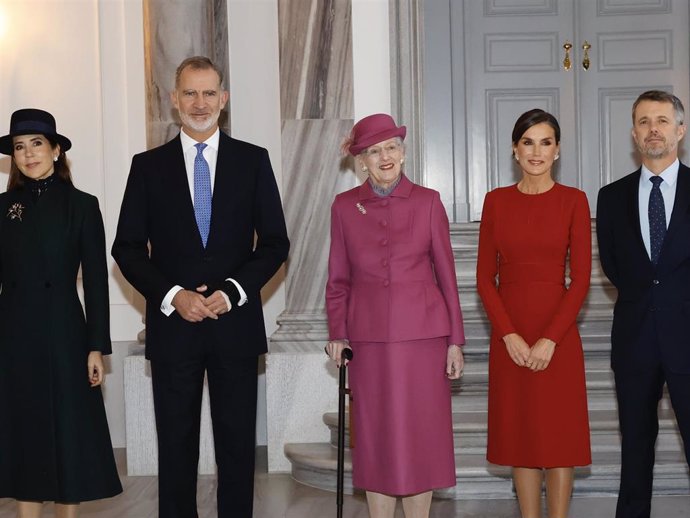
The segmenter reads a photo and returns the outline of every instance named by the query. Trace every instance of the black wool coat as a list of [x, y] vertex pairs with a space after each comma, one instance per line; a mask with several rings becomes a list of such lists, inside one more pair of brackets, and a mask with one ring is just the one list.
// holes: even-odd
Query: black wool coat
[[[41, 500], [71, 503], [112, 496], [122, 491], [115, 466], [101, 390], [89, 386], [86, 358], [91, 350], [110, 355], [108, 281], [103, 223], [97, 199], [57, 179], [35, 203], [28, 189], [20, 187], [0, 196], [0, 496], [26, 500]], [[77, 278], [81, 266], [86, 312], [82, 309], [77, 290]]]

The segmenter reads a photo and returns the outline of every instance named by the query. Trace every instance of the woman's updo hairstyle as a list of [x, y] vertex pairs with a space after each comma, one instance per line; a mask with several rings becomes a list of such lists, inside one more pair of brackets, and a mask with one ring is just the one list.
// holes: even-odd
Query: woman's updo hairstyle
[[554, 129], [555, 135], [556, 143], [560, 143], [560, 127], [556, 118], [551, 114], [541, 109], [535, 108], [524, 113], [517, 119], [512, 132], [512, 141], [513, 145], [517, 145], [520, 139], [528, 129], [535, 125], [542, 123], [546, 123]]

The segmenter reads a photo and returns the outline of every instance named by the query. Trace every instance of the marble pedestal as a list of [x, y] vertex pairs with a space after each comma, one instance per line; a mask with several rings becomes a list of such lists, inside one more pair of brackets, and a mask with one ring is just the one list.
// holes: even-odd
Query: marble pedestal
[[[125, 359], [124, 372], [127, 472], [129, 476], [145, 476], [158, 475], [158, 454], [152, 391], [150, 364], [145, 358], [143, 346], [135, 346], [130, 349], [130, 353]], [[202, 403], [199, 474], [215, 474], [216, 469], [207, 384], [205, 384]]]
[[268, 472], [290, 472], [291, 464], [284, 451], [284, 447], [287, 443], [298, 442], [311, 442], [315, 443], [328, 441], [330, 434], [323, 421], [323, 414], [337, 406], [338, 388], [337, 370], [322, 351], [309, 353], [305, 352], [272, 352], [266, 356], [267, 387], [266, 387], [268, 419]]

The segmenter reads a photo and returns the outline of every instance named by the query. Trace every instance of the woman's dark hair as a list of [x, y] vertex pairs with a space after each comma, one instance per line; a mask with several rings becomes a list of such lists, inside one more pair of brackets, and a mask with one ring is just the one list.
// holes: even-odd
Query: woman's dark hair
[[512, 132], [512, 144], [517, 145], [520, 139], [528, 129], [535, 125], [542, 123], [546, 123], [554, 129], [555, 135], [556, 143], [560, 143], [560, 127], [556, 118], [551, 114], [541, 109], [532, 109], [522, 114], [517, 120]]
[[[72, 183], [70, 168], [67, 162], [65, 151], [64, 153], [61, 149], [57, 160], [54, 164], [54, 173], [57, 177], [71, 185]], [[23, 186], [25, 183], [24, 176], [16, 165], [13, 156], [12, 158], [7, 188], [8, 191]], [[54, 150], [57, 147], [58, 143], [49, 136], [44, 135]]]

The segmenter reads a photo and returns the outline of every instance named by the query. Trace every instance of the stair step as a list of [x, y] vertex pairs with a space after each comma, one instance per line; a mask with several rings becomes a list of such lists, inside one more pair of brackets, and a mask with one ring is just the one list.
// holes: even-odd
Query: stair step
[[[510, 468], [489, 464], [486, 460], [484, 454], [462, 452], [456, 455], [456, 487], [434, 491], [435, 497], [449, 499], [514, 498]], [[321, 489], [335, 491], [337, 462], [337, 450], [328, 443], [296, 443], [285, 445], [285, 453], [292, 463], [292, 475], [298, 482]], [[593, 452], [593, 465], [575, 469], [574, 495], [593, 496], [616, 495], [618, 490], [620, 467], [620, 452]], [[687, 494], [690, 489], [690, 484], [686, 462], [681, 451], [657, 452], [654, 474], [654, 492], [658, 495]], [[350, 451], [345, 451], [344, 484], [345, 492], [349, 494], [353, 493], [351, 473], [352, 469]]]
[[[466, 452], [475, 454], [485, 454], [487, 445], [487, 411], [453, 413], [453, 429], [456, 452]], [[589, 410], [592, 451], [597, 452], [620, 451], [620, 442], [618, 416], [616, 410]], [[673, 411], [667, 408], [660, 408], [659, 413], [659, 434], [657, 440], [657, 451], [683, 451], [682, 443], [677, 428]], [[337, 412], [330, 412], [323, 415], [323, 422], [329, 427], [331, 435], [331, 444], [334, 448], [337, 443]], [[345, 419], [345, 442], [349, 445], [349, 418]]]

